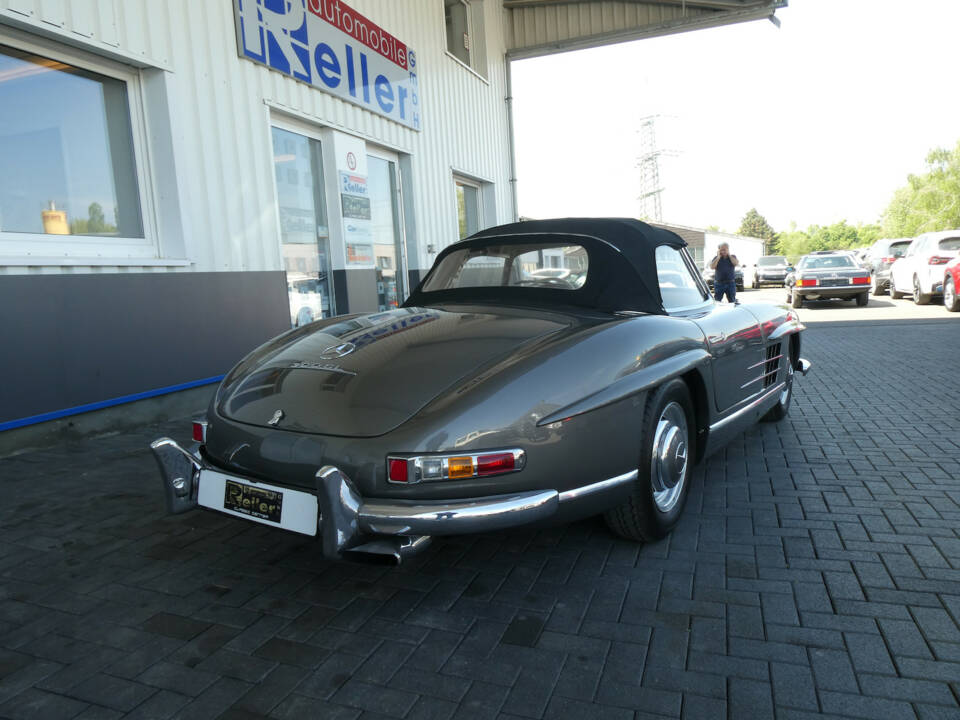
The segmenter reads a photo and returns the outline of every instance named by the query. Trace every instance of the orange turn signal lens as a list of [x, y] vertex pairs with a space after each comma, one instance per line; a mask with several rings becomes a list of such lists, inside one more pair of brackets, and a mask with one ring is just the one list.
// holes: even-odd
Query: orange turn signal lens
[[473, 459], [469, 456], [465, 457], [451, 457], [448, 461], [448, 477], [452, 479], [459, 478], [469, 478], [474, 476]]

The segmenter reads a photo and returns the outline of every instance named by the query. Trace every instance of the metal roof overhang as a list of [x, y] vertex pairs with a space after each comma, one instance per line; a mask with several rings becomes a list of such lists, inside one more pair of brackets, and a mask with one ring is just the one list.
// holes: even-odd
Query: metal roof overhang
[[787, 0], [502, 0], [507, 17], [508, 57], [512, 60], [534, 57], [652, 37], [768, 18], [777, 25], [776, 10], [787, 6]]

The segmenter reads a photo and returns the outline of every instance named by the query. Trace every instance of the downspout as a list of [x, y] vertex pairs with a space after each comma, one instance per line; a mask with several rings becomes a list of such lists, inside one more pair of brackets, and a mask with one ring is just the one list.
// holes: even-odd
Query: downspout
[[506, 108], [508, 128], [508, 134], [509, 170], [510, 176], [509, 180], [512, 205], [512, 222], [519, 221], [518, 208], [517, 181], [514, 129], [512, 105], [512, 73], [511, 68], [512, 62], [508, 53], [505, 59], [506, 73]]

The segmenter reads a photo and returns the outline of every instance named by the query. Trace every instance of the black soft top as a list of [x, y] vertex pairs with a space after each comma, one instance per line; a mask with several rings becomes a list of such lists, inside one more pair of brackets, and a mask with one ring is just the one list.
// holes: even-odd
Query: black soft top
[[589, 255], [586, 283], [576, 290], [529, 287], [471, 287], [424, 292], [422, 289], [432, 269], [404, 303], [408, 307], [447, 302], [484, 302], [514, 305], [571, 305], [606, 311], [628, 310], [665, 315], [657, 274], [655, 251], [658, 246], [667, 245], [679, 249], [687, 243], [675, 233], [630, 218], [565, 218], [557, 219], [526, 221], [488, 228], [446, 248], [438, 255], [433, 268], [446, 256], [458, 250], [479, 248], [491, 245], [525, 244], [533, 242], [566, 243], [581, 245]]

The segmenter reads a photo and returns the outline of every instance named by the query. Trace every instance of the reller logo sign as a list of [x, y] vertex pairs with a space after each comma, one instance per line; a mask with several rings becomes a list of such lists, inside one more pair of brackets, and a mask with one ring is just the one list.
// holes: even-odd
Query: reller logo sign
[[420, 130], [421, 112], [418, 88], [416, 56], [413, 50], [339, 0], [234, 0], [239, 51], [242, 56], [414, 129]]

